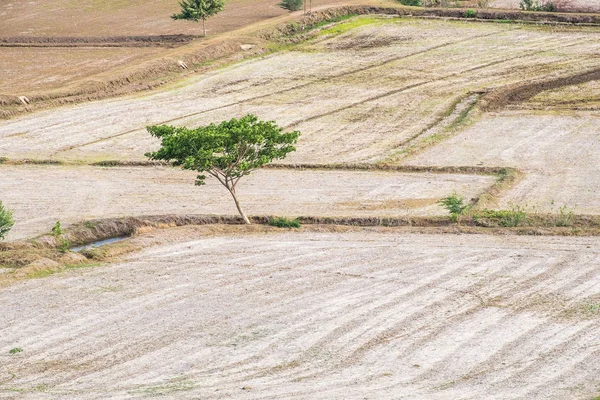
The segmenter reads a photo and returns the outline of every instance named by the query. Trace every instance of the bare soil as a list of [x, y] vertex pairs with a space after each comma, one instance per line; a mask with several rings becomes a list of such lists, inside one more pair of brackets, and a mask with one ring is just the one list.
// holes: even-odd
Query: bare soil
[[504, 165], [518, 168], [526, 174], [518, 185], [504, 196], [498, 206], [508, 209], [512, 204], [524, 206], [531, 211], [556, 212], [563, 206], [578, 213], [600, 214], [600, 172], [596, 161], [600, 156], [600, 148], [597, 143], [600, 132], [600, 113], [572, 112], [568, 115], [558, 115], [554, 112], [547, 113], [541, 112], [514, 111], [487, 115], [480, 121], [456, 136], [407, 161], [416, 165]]
[[[25, 116], [0, 124], [0, 155], [12, 158], [48, 158], [90, 161], [117, 159], [140, 160], [145, 152], [155, 147], [156, 143], [144, 129], [149, 124], [199, 125], [222, 120], [252, 112], [265, 119], [272, 119], [285, 126], [302, 132], [297, 152], [289, 158], [289, 162], [336, 162], [381, 161], [410, 146], [412, 140], [427, 132], [447, 115], [452, 115], [456, 104], [474, 93], [530, 81], [532, 77], [557, 77], [582, 73], [598, 67], [598, 58], [594, 55], [600, 48], [596, 30], [589, 28], [544, 27], [451, 21], [401, 19], [395, 22], [383, 19], [378, 22], [357, 28], [337, 36], [323, 35], [314, 41], [286, 51], [244, 62], [190, 79], [153, 94], [102, 101]], [[391, 38], [385, 46], [365, 47], [360, 45], [368, 35]]]
[[[226, 189], [215, 180], [207, 180], [207, 186], [194, 187], [195, 174], [171, 168], [123, 168], [32, 166], [1, 166], [0, 171], [0, 191], [3, 203], [14, 211], [17, 223], [9, 235], [9, 239], [16, 239], [49, 232], [58, 219], [65, 225], [86, 219], [163, 214], [238, 214], [234, 203]], [[260, 170], [240, 181], [238, 192], [242, 205], [249, 215], [320, 216], [379, 216], [436, 215], [444, 212], [435, 202], [457, 190], [471, 198], [477, 197], [493, 183], [494, 176], [450, 174], [415, 174], [391, 172], [356, 171], [328, 171]]]
[[[9, 398], [17, 393], [30, 398], [148, 398], [162, 395], [168, 398], [247, 399], [340, 399], [344, 398], [469, 399], [588, 399], [597, 394], [600, 371], [597, 333], [600, 328], [600, 272], [597, 267], [599, 238], [494, 237], [478, 235], [409, 235], [390, 231], [363, 230], [355, 233], [296, 232], [244, 234], [244, 228], [213, 236], [204, 229], [187, 228], [152, 233], [135, 240], [163, 243], [111, 265], [70, 271], [42, 279], [25, 280], [0, 291], [3, 311], [0, 315], [0, 394]], [[9, 356], [9, 350], [19, 347], [23, 352]]]

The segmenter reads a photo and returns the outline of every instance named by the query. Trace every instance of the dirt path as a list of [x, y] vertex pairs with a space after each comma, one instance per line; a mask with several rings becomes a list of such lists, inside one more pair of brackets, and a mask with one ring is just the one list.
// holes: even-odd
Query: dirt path
[[[598, 238], [565, 238], [411, 235], [391, 233], [283, 233], [206, 237], [201, 229], [187, 228], [154, 233], [173, 243], [151, 248], [121, 263], [68, 272], [47, 278], [25, 281], [0, 291], [4, 311], [0, 315], [0, 394], [6, 397], [18, 392], [40, 399], [62, 397], [85, 399], [146, 397], [229, 399], [340, 399], [344, 398], [463, 399], [589, 399], [600, 390], [600, 344], [597, 333], [600, 328], [600, 272], [597, 267], [600, 244]], [[24, 352], [11, 356], [7, 353], [17, 346]]]

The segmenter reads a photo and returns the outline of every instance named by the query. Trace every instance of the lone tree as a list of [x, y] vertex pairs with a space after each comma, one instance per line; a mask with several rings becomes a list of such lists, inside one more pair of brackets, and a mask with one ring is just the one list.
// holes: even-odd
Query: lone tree
[[223, 10], [224, 6], [223, 0], [182, 0], [179, 4], [181, 8], [181, 12], [178, 14], [174, 14], [171, 18], [175, 20], [180, 20], [180, 19], [197, 22], [202, 19], [203, 36], [206, 36], [205, 20]]
[[14, 221], [12, 212], [6, 208], [4, 206], [0, 200], [0, 240], [3, 240], [13, 226], [14, 225]]
[[241, 178], [276, 159], [284, 159], [288, 153], [296, 150], [295, 145], [300, 134], [297, 130], [282, 134], [283, 129], [271, 121], [259, 121], [255, 115], [249, 114], [241, 118], [222, 122], [218, 125], [212, 124], [194, 129], [164, 125], [147, 127], [149, 134], [161, 139], [161, 148], [155, 152], [145, 153], [152, 160], [162, 160], [167, 161], [186, 170], [193, 170], [199, 172], [195, 184], [204, 186], [206, 176], [201, 173], [205, 172], [214, 177], [231, 193], [237, 208], [245, 223], [250, 225], [250, 221], [240, 206], [236, 193], [236, 186]]

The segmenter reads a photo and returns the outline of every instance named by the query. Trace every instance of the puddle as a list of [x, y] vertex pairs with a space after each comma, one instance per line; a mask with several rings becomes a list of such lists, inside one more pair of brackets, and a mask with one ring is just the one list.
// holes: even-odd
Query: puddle
[[70, 248], [70, 251], [77, 252], [81, 252], [81, 251], [93, 248], [101, 247], [101, 246], [105, 245], [122, 241], [128, 238], [128, 236], [123, 236], [121, 237], [111, 238], [84, 245], [78, 246], [77, 246]]

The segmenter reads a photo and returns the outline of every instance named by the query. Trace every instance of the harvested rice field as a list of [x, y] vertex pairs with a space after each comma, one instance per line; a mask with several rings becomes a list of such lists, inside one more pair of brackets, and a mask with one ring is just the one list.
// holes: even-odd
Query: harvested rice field
[[[179, 228], [138, 237], [137, 242], [153, 240], [154, 246], [112, 265], [76, 270], [42, 279], [23, 281], [0, 291], [4, 311], [0, 315], [0, 394], [21, 393], [30, 398], [68, 398], [89, 399], [115, 398], [306, 399], [482, 399], [586, 399], [598, 389], [600, 311], [598, 254], [598, 238], [511, 237], [403, 234], [395, 231], [367, 231], [339, 233], [313, 232], [246, 234], [240, 229], [215, 237], [198, 228]], [[23, 352], [10, 357], [10, 348], [21, 347]]]
[[[207, 186], [194, 187], [195, 174], [167, 168], [152, 167], [122, 168], [42, 166], [0, 166], [0, 191], [4, 203], [14, 211], [17, 223], [8, 237], [15, 239], [49, 232], [55, 222], [72, 223], [88, 219], [165, 214], [218, 214], [235, 215], [237, 211], [229, 193], [215, 180], [207, 180]], [[260, 170], [239, 183], [238, 191], [242, 198], [242, 206], [251, 215], [281, 215], [292, 217], [304, 215], [319, 216], [425, 216], [438, 215], [443, 212], [437, 201], [457, 190], [473, 198], [484, 192], [496, 179], [492, 176], [451, 174], [414, 174], [391, 172], [353, 171], [328, 171]]]
[[[0, 122], [0, 200], [13, 211], [17, 222], [0, 249], [0, 398], [63, 399], [145, 398], [194, 399], [441, 399], [597, 400], [600, 393], [600, 216], [600, 28], [592, 26], [539, 25], [367, 15], [291, 35], [253, 37], [270, 51], [166, 85], [157, 90], [33, 112]], [[148, 125], [200, 126], [249, 113], [302, 133], [296, 150], [274, 168], [263, 168], [242, 179], [236, 193], [249, 216], [316, 217], [301, 227], [283, 229], [265, 225], [176, 225], [190, 215], [189, 223], [207, 223], [202, 215], [232, 216], [237, 211], [229, 193], [214, 179], [199, 187], [193, 185], [196, 173], [142, 162], [160, 144], [145, 131]], [[333, 225], [326, 217], [346, 217], [349, 222], [401, 217], [421, 225], [398, 227]], [[465, 199], [466, 214], [452, 218], [439, 202], [452, 194]], [[75, 253], [69, 247], [107, 239], [120, 241]]]

